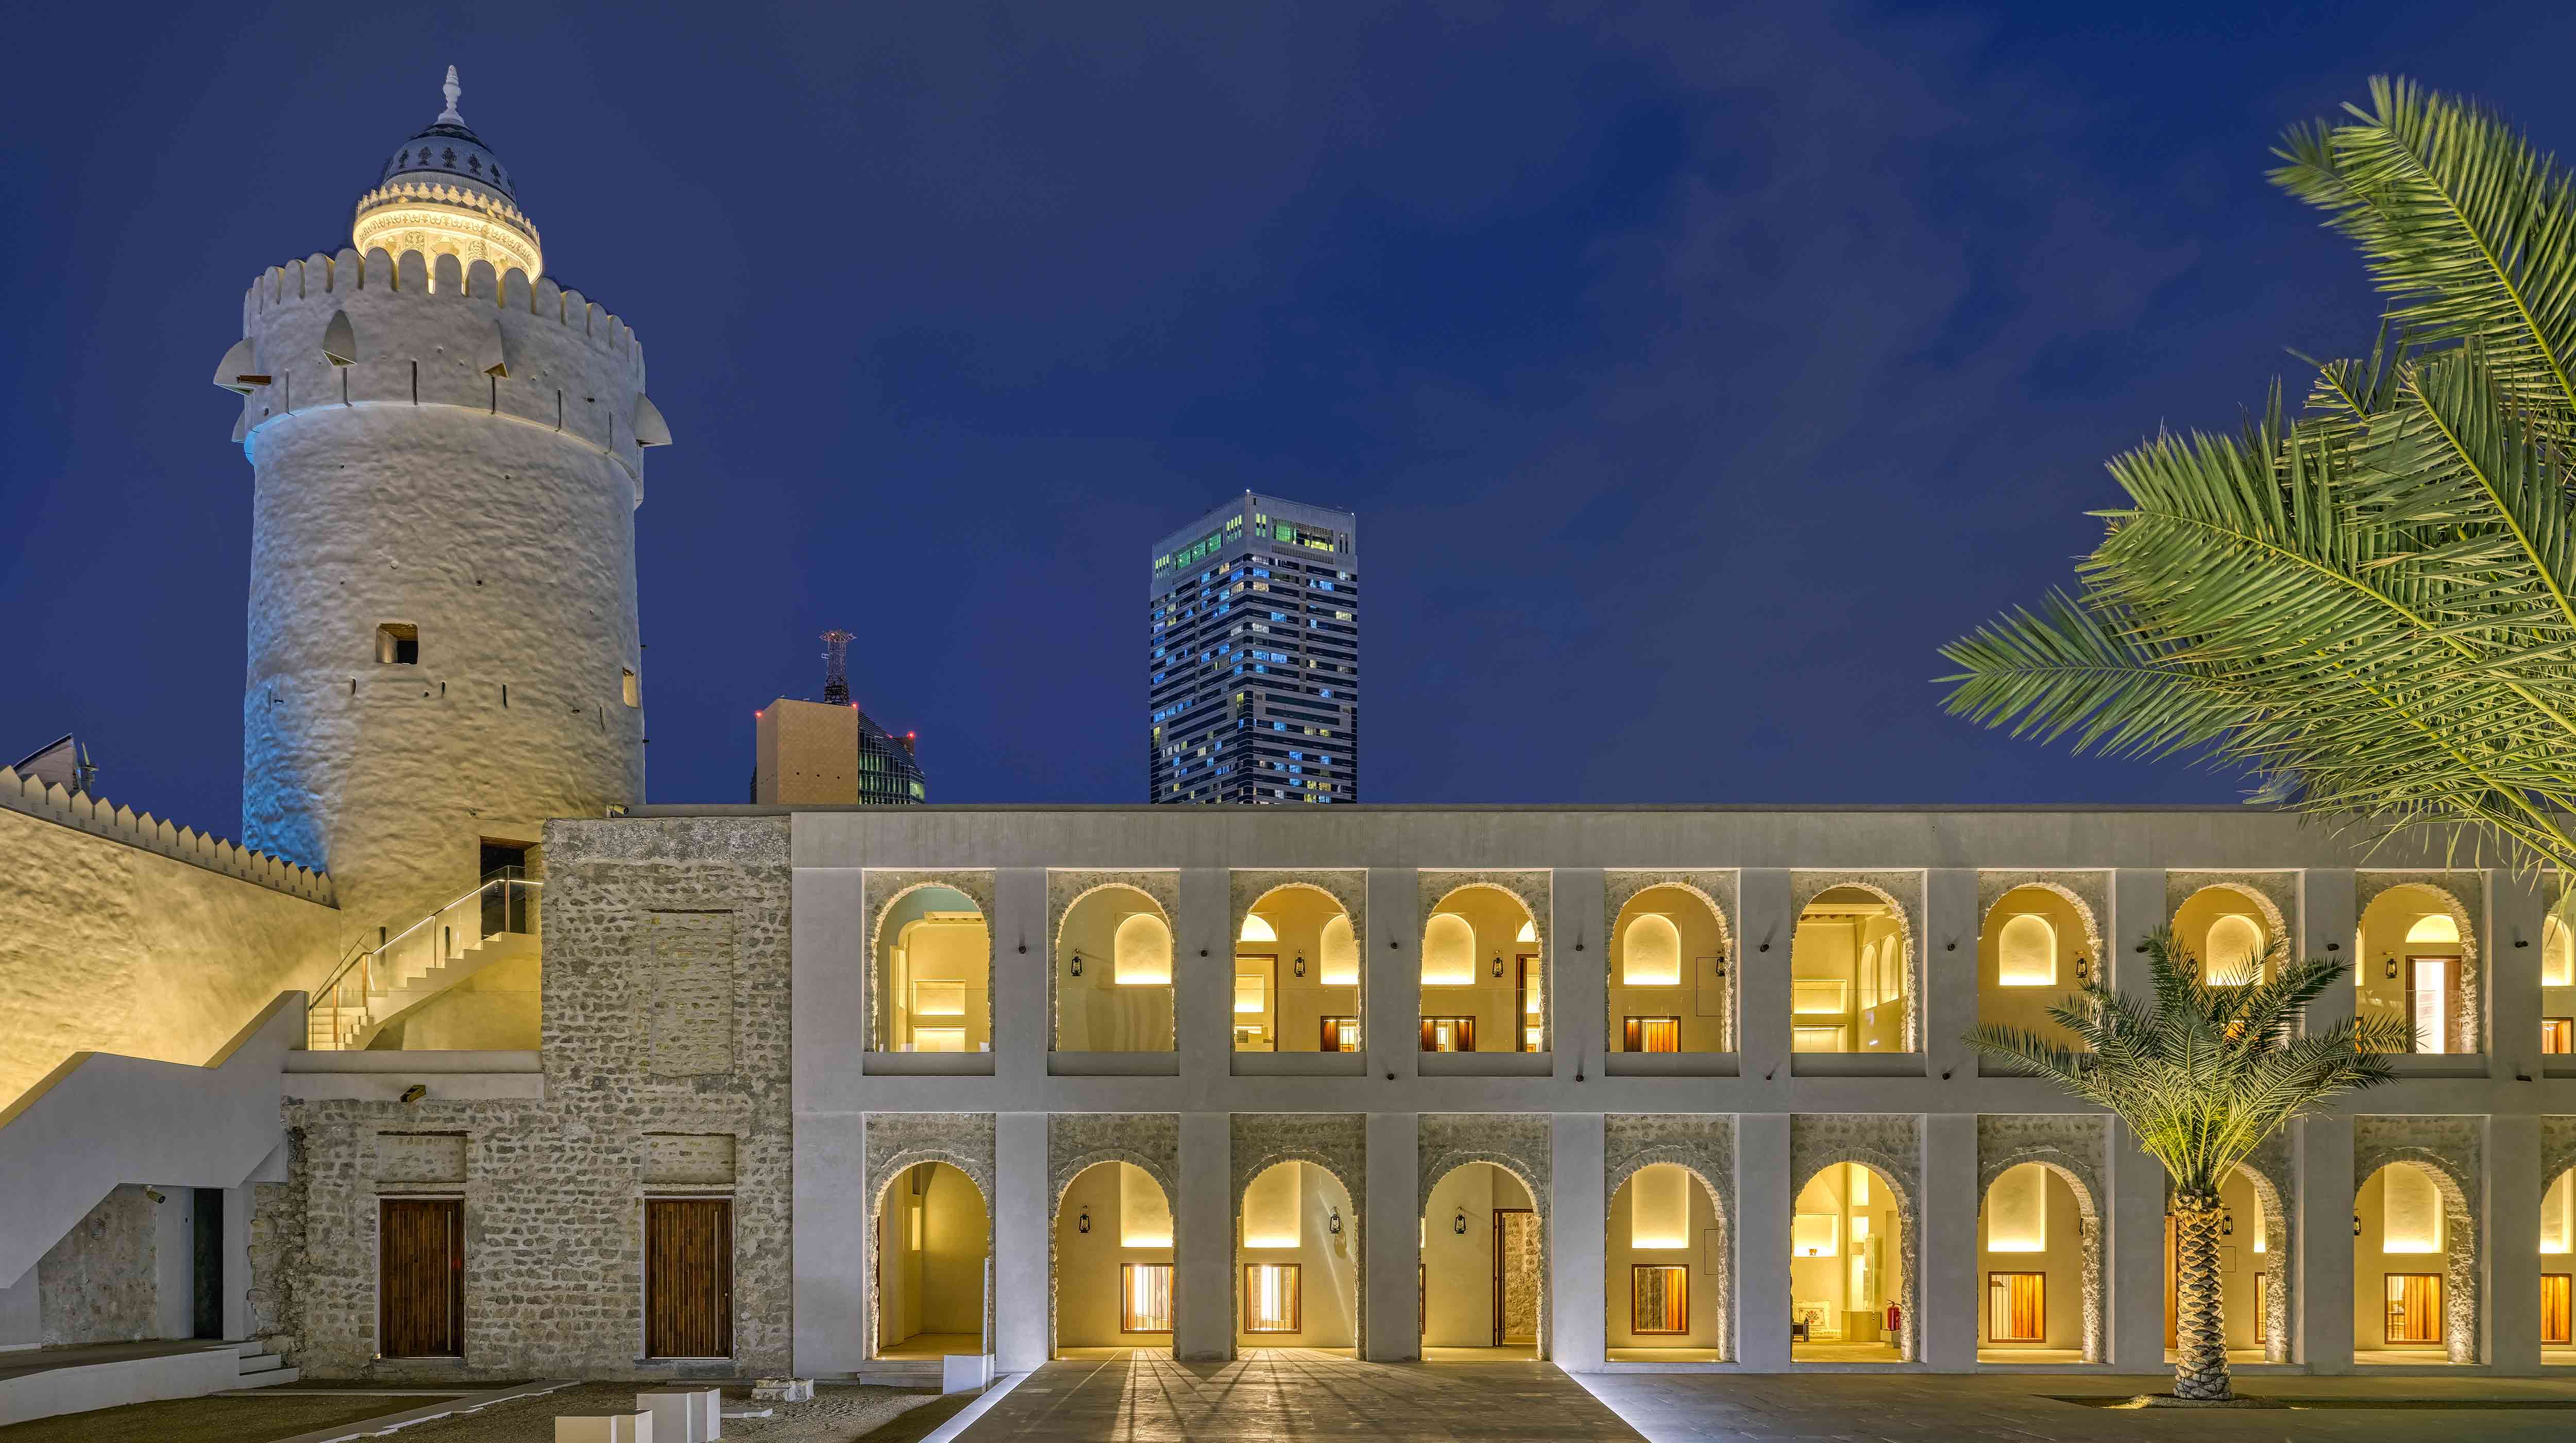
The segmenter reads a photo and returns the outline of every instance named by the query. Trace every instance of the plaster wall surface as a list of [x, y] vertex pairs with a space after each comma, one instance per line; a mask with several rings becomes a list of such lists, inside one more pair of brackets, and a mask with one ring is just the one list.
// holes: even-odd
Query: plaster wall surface
[[349, 932], [350, 918], [326, 904], [9, 809], [0, 810], [0, 929], [0, 1107], [20, 1095], [73, 1053], [90, 1051], [201, 1065], [281, 991], [318, 985]]

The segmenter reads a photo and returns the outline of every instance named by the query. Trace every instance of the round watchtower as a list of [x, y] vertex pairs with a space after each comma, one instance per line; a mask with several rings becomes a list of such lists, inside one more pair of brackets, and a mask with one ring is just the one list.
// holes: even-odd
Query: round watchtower
[[514, 178], [459, 115], [452, 67], [444, 113], [400, 151], [359, 204], [350, 247], [268, 269], [244, 297], [243, 331], [214, 380], [244, 397], [235, 433], [255, 471], [245, 726], [244, 837], [250, 845], [329, 870], [357, 923], [390, 922], [449, 902], [478, 878], [489, 844], [534, 844], [547, 817], [593, 815], [643, 794], [643, 724], [632, 511], [641, 503], [641, 449], [668, 442], [633, 331], [598, 306], [542, 275], [535, 229], [518, 209]]

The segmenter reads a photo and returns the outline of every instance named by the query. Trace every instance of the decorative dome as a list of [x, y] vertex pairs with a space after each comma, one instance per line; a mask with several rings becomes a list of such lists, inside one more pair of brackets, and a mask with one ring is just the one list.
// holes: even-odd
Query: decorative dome
[[417, 175], [515, 202], [515, 190], [498, 157], [464, 121], [456, 106], [462, 91], [456, 69], [450, 65], [443, 87], [446, 106], [432, 123], [409, 138], [381, 170], [378, 185], [391, 184], [397, 177]]
[[488, 260], [497, 273], [520, 269], [533, 281], [542, 273], [541, 249], [534, 226], [516, 206], [514, 183], [500, 159], [464, 121], [457, 107], [461, 89], [455, 67], [450, 65], [443, 86], [446, 106], [431, 124], [408, 139], [384, 165], [378, 183], [358, 201], [352, 244], [361, 254], [380, 247], [398, 258], [406, 250], [419, 250], [428, 258], [451, 253], [469, 268], [474, 260]]

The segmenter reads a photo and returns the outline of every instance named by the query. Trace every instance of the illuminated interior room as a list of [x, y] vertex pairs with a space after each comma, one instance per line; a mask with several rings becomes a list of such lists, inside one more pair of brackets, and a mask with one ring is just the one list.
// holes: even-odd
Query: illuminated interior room
[[908, 889], [885, 908], [876, 933], [878, 1022], [877, 1050], [902, 1053], [983, 1053], [991, 1051], [991, 950], [989, 925], [972, 899], [954, 888], [933, 885]]
[[1690, 1169], [1674, 1163], [1654, 1163], [1637, 1170], [1613, 1192], [1608, 1210], [1605, 1273], [1607, 1358], [1619, 1362], [1718, 1362], [1727, 1358], [1726, 1239], [1713, 1189]]
[[2176, 911], [2171, 927], [2177, 944], [2210, 985], [2245, 985], [2270, 979], [2269, 949], [2281, 934], [2281, 926], [2272, 915], [2269, 904], [2250, 888], [2221, 883], [2194, 891]]
[[1173, 1216], [1168, 1196], [1151, 1174], [1127, 1161], [1108, 1161], [1086, 1168], [1067, 1186], [1056, 1211], [1053, 1245], [1056, 1358], [1119, 1358], [1141, 1349], [1150, 1356], [1169, 1357], [1175, 1304]]
[[1790, 1242], [1792, 1361], [1884, 1363], [1905, 1361], [1903, 1319], [1895, 1330], [1888, 1328], [1888, 1308], [1905, 1298], [1902, 1231], [1906, 1223], [1900, 1201], [1881, 1175], [1862, 1163], [1842, 1162], [1823, 1167], [1800, 1189], [1793, 1207]]
[[[1999, 897], [1986, 916], [1979, 940], [1979, 1023], [2031, 1029], [2055, 1046], [2077, 1047], [2077, 1037], [2052, 1019], [2048, 1011], [2097, 975], [2101, 959], [2097, 929], [2083, 906], [2055, 887], [2035, 884], [2016, 887]], [[1981, 1069], [1993, 1066], [1992, 1059], [1980, 1059]]]
[[1840, 886], [1821, 893], [1800, 912], [1792, 944], [1792, 1051], [1801, 1053], [1906, 1052], [1906, 1016], [1912, 967], [1912, 942], [1899, 909], [1882, 893], [1866, 887]]
[[1238, 1052], [1357, 1052], [1361, 1050], [1362, 998], [1359, 952], [1352, 920], [1339, 902], [1319, 886], [1289, 885], [1269, 889], [1247, 911], [1237, 936], [1231, 998], [1232, 1046]]
[[1326, 1350], [1351, 1356], [1355, 1347], [1360, 1260], [1358, 1216], [1346, 1187], [1327, 1167], [1293, 1159], [1266, 1167], [1247, 1184], [1237, 1215], [1236, 1280], [1238, 1350], [1293, 1348]]
[[1979, 1263], [1975, 1284], [1979, 1290], [1979, 1362], [2011, 1365], [2098, 1362], [2099, 1302], [2086, 1294], [2087, 1266], [2098, 1267], [2098, 1236], [2089, 1207], [2065, 1174], [2043, 1163], [2025, 1162], [2004, 1169], [1987, 1189], [1979, 1211]]
[[1068, 907], [1058, 933], [1054, 1049], [1059, 1052], [1169, 1052], [1174, 1050], [1174, 944], [1171, 920], [1153, 898], [1133, 885], [1107, 884], [1084, 893]]
[[1431, 1187], [1419, 1225], [1421, 1243], [1419, 1311], [1425, 1362], [1490, 1361], [1504, 1357], [1536, 1359], [1546, 1268], [1544, 1242], [1528, 1186], [1514, 1171], [1480, 1160], [1451, 1168]]
[[[2570, 909], [2576, 909], [2576, 899], [2561, 899], [2543, 920], [2541, 931], [2541, 1050], [2544, 1056], [2554, 1058], [2576, 1055], [2576, 928], [2570, 924]], [[2552, 1064], [2543, 1065], [2576, 1067], [2576, 1063]]]
[[1498, 886], [1478, 885], [1458, 888], [1442, 898], [1425, 921], [1421, 952], [1420, 1045], [1423, 1052], [1542, 1052], [1547, 1050], [1547, 1016], [1544, 956], [1536, 923], [1518, 897]]
[[1615, 1052], [1721, 1053], [1734, 1051], [1731, 976], [1735, 961], [1726, 924], [1710, 899], [1692, 887], [1662, 884], [1642, 890], [1621, 908], [1608, 936], [1608, 1050]]
[[2360, 1016], [2404, 1019], [2414, 1025], [2416, 1053], [2470, 1053], [2480, 1050], [2476, 1032], [2478, 1009], [2475, 934], [2457, 897], [2427, 885], [2406, 884], [2388, 888], [2371, 901], [2360, 919], [2353, 962]]
[[2576, 1365], [2576, 1312], [2570, 1312], [2576, 1300], [2570, 1289], [2576, 1282], [2576, 1232], [2576, 1168], [2570, 1168], [2550, 1179], [2544, 1192], [2540, 1226], [2541, 1340], [2543, 1363], [2554, 1365]]
[[2475, 1274], [2473, 1224], [2447, 1180], [2429, 1167], [2401, 1161], [2383, 1166], [2362, 1182], [2356, 1195], [2354, 1251], [2354, 1357], [2358, 1364], [2419, 1366], [2474, 1361]]
[[945, 1162], [923, 1162], [900, 1171], [880, 1193], [876, 1224], [877, 1357], [891, 1359], [984, 1353], [987, 1316], [984, 1282], [990, 1250], [989, 1216], [982, 1192], [964, 1172]]

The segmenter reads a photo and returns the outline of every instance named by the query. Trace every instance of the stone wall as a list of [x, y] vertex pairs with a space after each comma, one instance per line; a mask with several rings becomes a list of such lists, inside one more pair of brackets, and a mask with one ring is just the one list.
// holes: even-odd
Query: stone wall
[[[294, 1339], [296, 1362], [313, 1378], [473, 1379], [539, 1376], [654, 1379], [786, 1372], [790, 1346], [789, 868], [784, 817], [550, 822], [543, 1012], [544, 1100], [474, 1101], [429, 1096], [414, 1105], [345, 1099], [288, 1102], [292, 1162], [287, 1185], [254, 1189], [253, 1296], [261, 1331]], [[715, 1363], [642, 1362], [642, 1203], [648, 1191], [723, 1192], [712, 1170], [729, 1151], [734, 1232], [734, 1359]], [[464, 1362], [375, 1359], [377, 1200], [423, 1194], [463, 1197], [465, 1235]]]
[[114, 1189], [42, 1257], [37, 1268], [42, 1343], [55, 1346], [154, 1339], [160, 1336], [159, 1297], [157, 1282], [156, 1205], [141, 1185], [125, 1184]]

